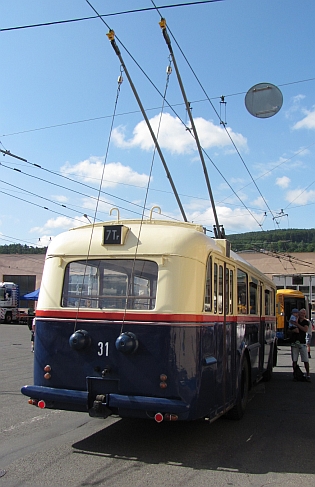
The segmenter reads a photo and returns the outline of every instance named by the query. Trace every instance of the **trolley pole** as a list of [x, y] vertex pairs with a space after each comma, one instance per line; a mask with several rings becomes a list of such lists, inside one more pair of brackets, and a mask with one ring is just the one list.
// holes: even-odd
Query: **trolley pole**
[[127, 69], [122, 58], [120, 51], [115, 41], [115, 33], [111, 29], [107, 35], [115, 52], [119, 59], [125, 73], [143, 116], [151, 135], [158, 153], [160, 157], [173, 191], [177, 202], [184, 220], [186, 222], [188, 221], [183, 208], [178, 194], [165, 160], [156, 137], [150, 123], [138, 94]]
[[205, 178], [209, 195], [214, 217], [215, 223], [214, 227], [215, 233], [216, 238], [224, 238], [224, 233], [223, 228], [219, 224], [213, 196], [207, 169], [203, 155], [203, 153], [197, 132], [191, 112], [191, 110], [185, 91], [178, 68], [174, 54], [169, 36], [166, 29], [166, 20], [162, 18], [159, 24], [162, 30], [163, 36], [169, 49], [177, 76], [179, 84], [186, 107], [187, 112], [189, 116], [192, 129], [197, 146], [202, 165]]

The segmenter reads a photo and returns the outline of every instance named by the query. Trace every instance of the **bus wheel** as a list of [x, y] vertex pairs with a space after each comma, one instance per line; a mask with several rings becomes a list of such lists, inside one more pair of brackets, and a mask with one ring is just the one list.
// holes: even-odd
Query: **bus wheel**
[[274, 345], [273, 358], [273, 367], [276, 367], [277, 365], [278, 352], [277, 341]]
[[235, 420], [239, 420], [243, 417], [248, 400], [249, 390], [249, 368], [247, 359], [244, 357], [243, 359], [241, 373], [241, 378], [240, 383], [238, 389], [236, 402], [233, 408], [227, 413], [227, 418]]
[[277, 344], [274, 344], [272, 350], [272, 355], [269, 359], [267, 369], [263, 374], [263, 381], [266, 382], [270, 381], [272, 379], [273, 367], [275, 367], [277, 363]]
[[10, 324], [12, 321], [12, 314], [11, 312], [7, 312], [5, 316], [5, 323]]

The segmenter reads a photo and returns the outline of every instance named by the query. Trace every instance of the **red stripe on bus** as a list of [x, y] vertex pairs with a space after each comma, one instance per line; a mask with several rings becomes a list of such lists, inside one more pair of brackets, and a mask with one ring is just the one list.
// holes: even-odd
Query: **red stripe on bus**
[[[224, 322], [224, 315], [202, 314], [188, 314], [158, 313], [139, 313], [107, 312], [80, 311], [60, 310], [36, 310], [36, 318], [42, 318], [71, 319], [98, 321], [100, 320], [109, 321], [109, 320], [118, 321], [156, 322], [187, 323], [220, 322]], [[253, 323], [260, 319], [260, 317], [256, 315], [241, 315], [237, 316], [231, 315], [226, 315], [226, 321], [231, 322]], [[261, 321], [270, 321], [275, 322], [275, 316], [269, 316], [267, 317], [261, 317]]]

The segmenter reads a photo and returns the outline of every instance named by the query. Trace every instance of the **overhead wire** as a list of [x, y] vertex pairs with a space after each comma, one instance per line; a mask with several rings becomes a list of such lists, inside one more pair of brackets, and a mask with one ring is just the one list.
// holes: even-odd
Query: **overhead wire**
[[[83, 21], [90, 20], [94, 20], [100, 18], [103, 20], [103, 17], [109, 17], [149, 11], [155, 10], [153, 8], [148, 7], [144, 8], [129, 10], [107, 14], [97, 14], [96, 16], [92, 16], [79, 18], [57, 21], [46, 22], [34, 24], [30, 24], [22, 26], [18, 26], [5, 28], [0, 28], [0, 32], [11, 31], [32, 28], [39, 27], [43, 27], [61, 24], [65, 24]], [[164, 9], [181, 7], [212, 3], [219, 2], [225, 0], [196, 0], [188, 2], [166, 5], [159, 6], [160, 9]]]
[[[249, 212], [258, 225], [260, 227], [262, 227], [260, 223], [252, 213], [234, 190], [228, 181], [206, 152], [204, 149], [202, 149], [206, 156], [210, 161], [223, 179], [248, 212]], [[163, 97], [162, 93], [160, 91], [147, 74], [139, 64], [134, 57], [122, 42], [116, 34], [117, 39], [121, 45], [134, 62], [136, 65], [148, 80], [155, 89], [160, 96]], [[177, 118], [181, 121], [186, 130], [188, 130], [191, 136], [194, 137], [193, 135], [185, 123], [169, 102], [165, 98], [165, 101], [168, 106], [173, 112]], [[109, 25], [102, 18], [102, 20], [106, 27], [110, 29]], [[86, 1], [91, 7], [95, 12], [94, 6], [93, 8], [88, 0]]]
[[[190, 69], [194, 76], [197, 82], [206, 96], [224, 129], [233, 146], [242, 162], [245, 168], [256, 188], [263, 200], [271, 215], [274, 216], [272, 211], [269, 206], [265, 198], [261, 192], [252, 175], [241, 154], [229, 132], [226, 127], [226, 124], [222, 120], [219, 114], [213, 104], [211, 100], [208, 96], [204, 88], [194, 70], [188, 60], [186, 56], [169, 28], [168, 29], [173, 39]], [[151, 0], [151, 2], [155, 7], [158, 13], [161, 17], [159, 10], [155, 5], [154, 0]], [[261, 224], [255, 219], [261, 228], [262, 228]]]
[[[173, 5], [174, 7], [179, 6], [190, 5], [200, 3], [212, 3], [210, 2], [189, 2], [189, 4], [187, 3], [181, 5], [177, 4], [178, 5]], [[153, 6], [155, 7], [151, 9], [139, 9], [142, 10], [153, 10], [157, 8], [168, 8], [172, 6], [165, 6], [157, 7]], [[289, 85], [290, 84], [294, 84], [302, 81], [295, 81], [297, 82], [285, 83], [281, 86]], [[245, 208], [248, 210], [248, 207], [244, 204], [240, 198], [238, 198]], [[118, 14], [135, 12], [135, 9], [134, 11], [122, 12], [118, 13]], [[236, 193], [230, 185], [229, 186], [233, 192], [236, 196]], [[311, 78], [303, 81], [308, 81], [315, 79]], [[255, 180], [253, 180], [253, 179], [250, 173], [249, 173], [254, 183], [255, 185]], [[105, 16], [109, 16], [114, 15], [116, 14], [109, 14]], [[261, 224], [255, 219], [259, 226]], [[272, 210], [269, 209], [271, 208], [268, 208], [272, 215]], [[100, 15], [97, 15], [97, 16], [93, 18], [100, 17]], [[261, 197], [264, 199], [263, 195], [261, 193]], [[233, 95], [224, 95], [227, 96], [235, 96]], [[177, 41], [174, 39], [177, 45], [178, 45]], [[184, 53], [181, 51], [184, 56], [185, 57]], [[199, 81], [197, 77], [195, 78]], [[223, 177], [222, 173], [220, 175]], [[195, 74], [193, 70], [192, 70], [194, 74]], [[76, 123], [78, 122], [74, 122], [72, 123]], [[173, 34], [172, 37], [174, 38]], [[225, 182], [227, 182], [226, 179]], [[1, 28], [0, 31], [2, 30]], [[208, 95], [207, 98], [208, 100]], [[104, 117], [99, 117], [102, 118]], [[212, 163], [211, 159], [210, 160]]]
[[[97, 192], [97, 189], [87, 184], [80, 181], [75, 180], [69, 177], [64, 175], [48, 169], [38, 164], [27, 161], [27, 160], [15, 155], [8, 151], [4, 151], [0, 149], [0, 152], [5, 153], [4, 155], [7, 155], [12, 157], [16, 157], [26, 163], [38, 169], [40, 169], [56, 176], [67, 180]], [[26, 172], [16, 168], [12, 168], [0, 162], [0, 166], [2, 166], [8, 169], [16, 171], [27, 176], [67, 190], [88, 198], [95, 199], [97, 198], [86, 194], [66, 187], [42, 178], [26, 173]], [[142, 209], [142, 205], [135, 203], [105, 191], [101, 189], [101, 193], [111, 197]], [[126, 208], [120, 205], [121, 209], [131, 212], [135, 214], [140, 214], [140, 213]], [[112, 202], [101, 200], [101, 202], [107, 204], [112, 205]], [[163, 215], [168, 218], [176, 220], [177, 219], [168, 215]], [[145, 208], [149, 213], [150, 209]]]
[[[66, 205], [61, 203], [58, 203], [46, 197], [42, 196], [30, 191], [3, 180], [0, 179], [0, 182], [7, 185], [20, 191], [44, 200], [49, 202], [66, 209], [71, 211], [75, 211], [77, 214], [77, 210], [73, 209]], [[93, 218], [90, 214], [85, 216], [88, 217]], [[85, 211], [87, 209], [85, 208], [84, 208]], [[67, 215], [62, 215], [65, 216]], [[98, 220], [101, 221], [103, 220]]]
[[[44, 130], [48, 130], [50, 129], [73, 125], [82, 123], [86, 123], [94, 121], [108, 119], [112, 117], [112, 114], [108, 115], [77, 120], [67, 122], [28, 129], [9, 133], [0, 135], [2, 137], [6, 137]], [[310, 79], [301, 80], [285, 83], [276, 84], [280, 87], [284, 86], [301, 83], [312, 81], [315, 81], [315, 78], [308, 78]], [[132, 111], [116, 113], [116, 117], [117, 117], [135, 114], [140, 112], [140, 110], [134, 110]], [[248, 92], [244, 91], [231, 94], [224, 95], [224, 98], [237, 96], [246, 94]], [[191, 105], [208, 101], [208, 97], [203, 99], [195, 100], [191, 100]], [[159, 106], [157, 107], [150, 107], [146, 108], [146, 111], [152, 111], [159, 110], [162, 108]], [[168, 107], [184, 106], [184, 102], [170, 105]], [[221, 99], [222, 95], [220, 96], [216, 96], [210, 97], [210, 100], [217, 100]], [[0, 144], [3, 145], [1, 141], [0, 140]]]

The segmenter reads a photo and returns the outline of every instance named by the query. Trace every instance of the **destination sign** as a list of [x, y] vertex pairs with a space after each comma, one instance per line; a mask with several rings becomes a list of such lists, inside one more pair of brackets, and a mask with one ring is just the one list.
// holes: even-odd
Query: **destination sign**
[[109, 225], [103, 227], [104, 231], [103, 236], [103, 245], [121, 245], [124, 243], [125, 237], [128, 231], [128, 228], [122, 225]]

